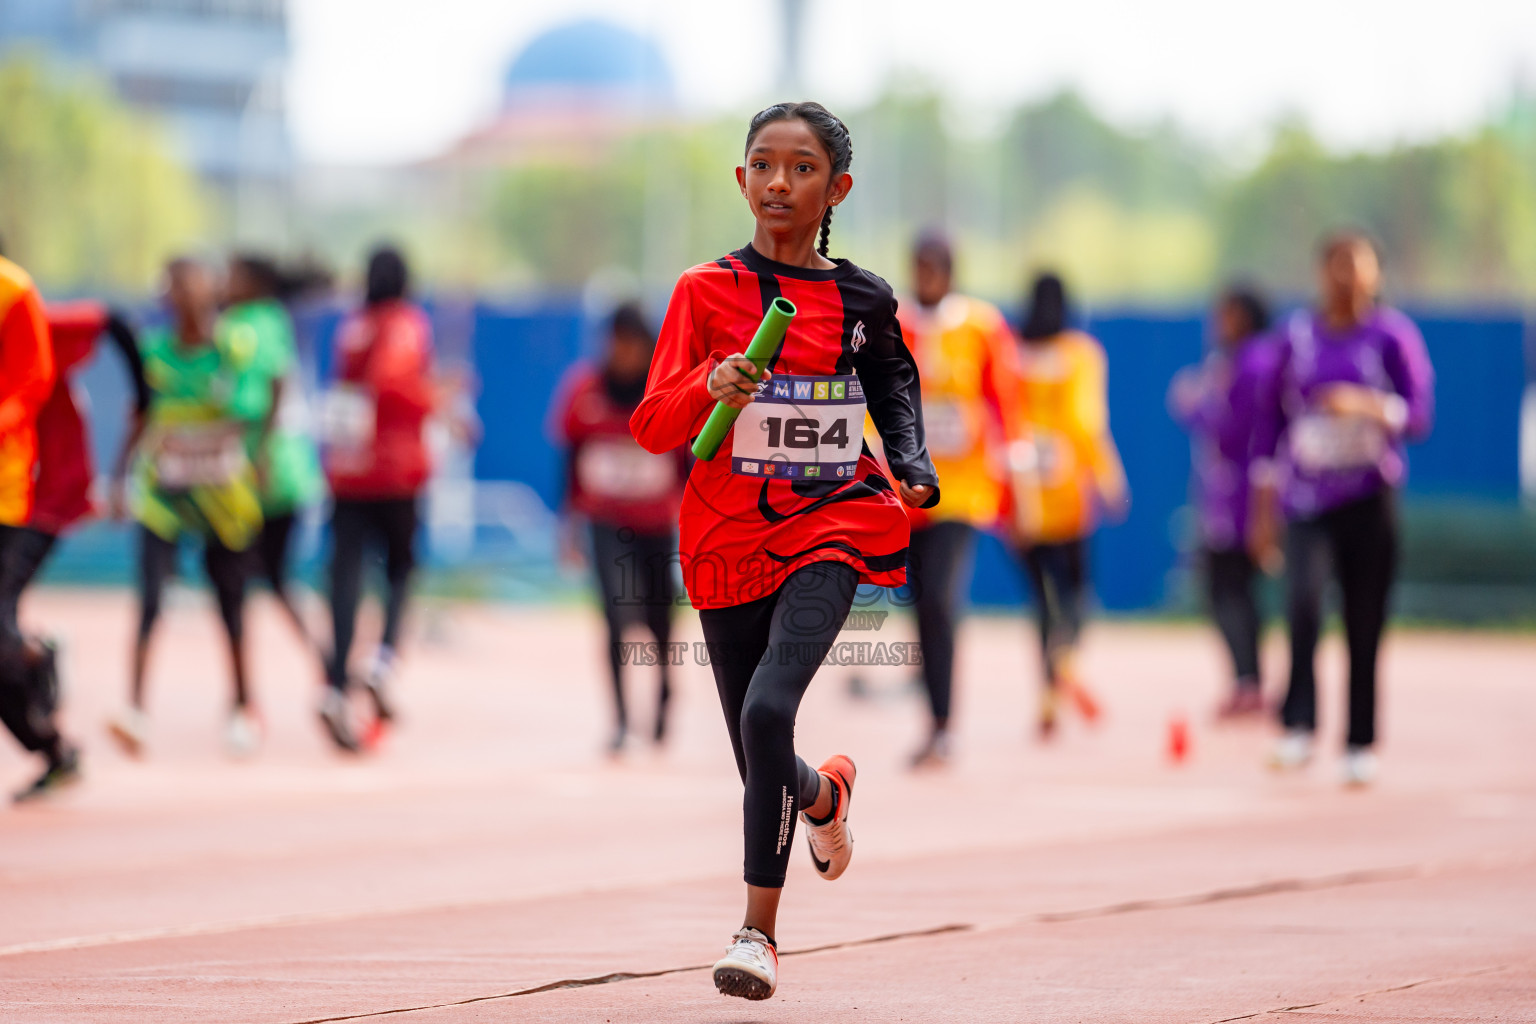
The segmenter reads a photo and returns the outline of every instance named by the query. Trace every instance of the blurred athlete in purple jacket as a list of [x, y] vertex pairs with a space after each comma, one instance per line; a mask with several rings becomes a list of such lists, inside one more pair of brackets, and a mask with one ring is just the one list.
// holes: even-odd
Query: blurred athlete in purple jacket
[[1322, 594], [1331, 573], [1339, 580], [1349, 655], [1349, 713], [1345, 782], [1364, 785], [1375, 776], [1376, 667], [1398, 555], [1396, 495], [1406, 476], [1405, 443], [1428, 435], [1433, 419], [1433, 371], [1420, 332], [1404, 314], [1377, 302], [1381, 275], [1377, 253], [1369, 239], [1354, 231], [1329, 236], [1320, 250], [1320, 308], [1294, 314], [1277, 334], [1276, 370], [1261, 399], [1255, 420], [1252, 476], [1255, 486], [1251, 539], [1260, 558], [1274, 555], [1281, 512], [1287, 522], [1288, 605], [1292, 663], [1289, 689], [1280, 715], [1287, 732], [1272, 760], [1278, 768], [1298, 767], [1310, 760], [1316, 718], [1315, 653], [1320, 627]]
[[1248, 549], [1249, 475], [1254, 419], [1260, 394], [1274, 373], [1276, 344], [1264, 334], [1270, 324], [1267, 304], [1254, 290], [1233, 286], [1220, 297], [1214, 312], [1215, 346], [1201, 364], [1183, 369], [1173, 380], [1167, 399], [1172, 416], [1191, 433], [1194, 499], [1198, 510], [1202, 558], [1211, 613], [1230, 652], [1235, 687], [1218, 712], [1223, 719], [1262, 712], [1259, 646], [1262, 623], [1255, 594], [1256, 566]]

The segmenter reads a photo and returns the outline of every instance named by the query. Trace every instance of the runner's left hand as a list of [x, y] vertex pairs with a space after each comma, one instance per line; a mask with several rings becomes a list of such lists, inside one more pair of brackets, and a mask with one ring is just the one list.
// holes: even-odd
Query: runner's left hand
[[922, 485], [910, 486], [904, 481], [898, 481], [898, 492], [903, 502], [910, 507], [920, 507], [927, 501], [933, 490], [931, 485]]

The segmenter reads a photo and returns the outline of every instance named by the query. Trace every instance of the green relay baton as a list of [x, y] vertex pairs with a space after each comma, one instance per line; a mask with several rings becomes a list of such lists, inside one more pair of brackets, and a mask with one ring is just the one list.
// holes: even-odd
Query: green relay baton
[[[793, 303], [782, 297], [776, 297], [770, 305], [745, 353], [757, 371], [754, 378], [762, 371], [777, 349], [797, 311]], [[692, 452], [700, 460], [711, 461], [741, 411], [721, 401], [714, 407], [703, 429], [692, 446]]]

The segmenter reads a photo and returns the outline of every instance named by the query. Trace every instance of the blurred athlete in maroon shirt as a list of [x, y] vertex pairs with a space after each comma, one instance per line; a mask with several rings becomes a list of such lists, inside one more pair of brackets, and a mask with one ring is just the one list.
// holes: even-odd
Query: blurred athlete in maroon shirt
[[383, 246], [372, 253], [367, 266], [365, 306], [343, 324], [335, 339], [334, 379], [324, 407], [325, 470], [334, 499], [331, 527], [333, 546], [330, 574], [333, 641], [326, 669], [328, 687], [321, 706], [321, 719], [339, 748], [355, 752], [361, 745], [345, 699], [349, 684], [348, 661], [354, 637], [365, 556], [370, 545], [383, 549], [387, 587], [383, 635], [374, 659], [361, 680], [371, 696], [377, 716], [373, 732], [394, 716], [388, 695], [415, 557], [419, 496], [432, 471], [423, 433], [425, 423], [440, 403], [441, 389], [433, 377], [433, 343], [431, 327], [424, 310], [406, 299], [410, 273], [400, 252]]
[[[670, 692], [669, 649], [672, 613], [676, 598], [672, 567], [676, 556], [675, 528], [688, 466], [682, 446], [662, 455], [648, 452], [633, 439], [628, 423], [644, 394], [656, 338], [637, 306], [625, 304], [616, 311], [610, 322], [608, 349], [601, 364], [578, 363], [563, 382], [554, 407], [554, 431], [567, 448], [566, 503], [571, 520], [586, 520], [609, 640], [609, 658], [616, 717], [610, 750], [617, 755], [625, 743], [629, 723], [623, 685], [623, 664], [658, 663], [660, 676], [657, 708], [652, 737], [657, 744], [665, 739]], [[636, 618], [644, 622], [657, 644], [656, 657], [626, 658], [622, 635], [625, 625]]]

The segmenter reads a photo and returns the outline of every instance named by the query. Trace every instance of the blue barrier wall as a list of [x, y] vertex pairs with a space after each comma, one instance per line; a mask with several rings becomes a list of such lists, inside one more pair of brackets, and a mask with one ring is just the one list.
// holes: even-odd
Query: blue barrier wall
[[[1189, 442], [1165, 411], [1164, 396], [1173, 373], [1200, 358], [1205, 324], [1198, 314], [1123, 313], [1095, 317], [1085, 326], [1101, 340], [1108, 354], [1111, 425], [1125, 464], [1132, 493], [1132, 510], [1125, 523], [1106, 525], [1094, 539], [1092, 561], [1099, 602], [1111, 610], [1151, 609], [1167, 602], [1179, 560], [1180, 509], [1187, 503]], [[474, 464], [477, 479], [525, 482], [551, 507], [559, 500], [561, 460], [545, 432], [549, 402], [564, 372], [585, 350], [591, 331], [576, 301], [555, 301], [511, 306], [481, 304], [431, 309], [446, 351], [471, 356], [483, 382], [478, 407], [486, 432]], [[1418, 317], [1437, 371], [1437, 424], [1430, 440], [1411, 449], [1409, 495], [1454, 495], [1513, 502], [1518, 498], [1518, 416], [1525, 379], [1524, 326], [1520, 318], [1435, 314]], [[126, 399], [125, 380], [114, 356], [97, 359], [79, 378], [91, 398], [96, 449], [103, 468], [120, 442]], [[127, 560], [122, 531], [96, 527], [78, 533], [64, 546], [60, 577], [121, 576]], [[1022, 600], [1024, 587], [1014, 561], [998, 542], [987, 537], [979, 548], [972, 597], [980, 604], [1012, 604]], [[339, 311], [319, 308], [299, 316], [299, 337], [310, 379], [323, 379]], [[104, 560], [114, 563], [111, 572], [95, 573]]]

